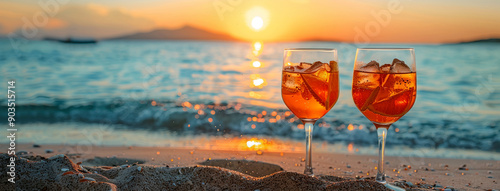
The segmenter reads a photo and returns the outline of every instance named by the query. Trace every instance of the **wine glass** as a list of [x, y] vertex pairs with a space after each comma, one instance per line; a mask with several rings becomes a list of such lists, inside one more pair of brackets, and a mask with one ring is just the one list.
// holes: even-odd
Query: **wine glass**
[[282, 98], [287, 107], [303, 122], [306, 135], [306, 152], [305, 169], [304, 173], [314, 177], [311, 158], [312, 156], [311, 145], [313, 128], [315, 122], [322, 117], [331, 109], [338, 99], [339, 89], [339, 78], [337, 61], [337, 51], [334, 49], [285, 49], [282, 73], [282, 84], [281, 88]]
[[353, 99], [357, 107], [363, 114], [367, 118], [377, 127], [379, 156], [376, 180], [382, 184], [386, 184], [384, 169], [384, 155], [386, 135], [390, 125], [397, 121], [411, 109], [416, 99], [416, 66], [414, 49], [410, 48], [395, 48], [391, 49], [385, 48], [358, 48], [354, 65], [352, 92]]

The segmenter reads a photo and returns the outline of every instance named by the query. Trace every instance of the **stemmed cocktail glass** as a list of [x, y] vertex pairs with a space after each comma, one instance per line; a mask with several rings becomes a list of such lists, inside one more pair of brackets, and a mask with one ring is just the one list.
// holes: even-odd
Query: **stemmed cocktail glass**
[[397, 121], [411, 109], [416, 99], [416, 66], [414, 48], [383, 49], [367, 48], [365, 49], [357, 49], [356, 57], [354, 67], [352, 91], [353, 99], [357, 107], [377, 128], [378, 139], [379, 157], [376, 180], [381, 183], [386, 184], [384, 169], [384, 155], [386, 135], [390, 125]]
[[312, 156], [311, 146], [313, 127], [315, 122], [326, 114], [334, 105], [338, 99], [339, 89], [339, 85], [337, 59], [337, 51], [334, 49], [285, 49], [282, 73], [282, 85], [281, 89], [283, 101], [287, 106], [303, 123], [306, 134], [306, 150], [305, 169], [304, 173], [314, 177], [311, 158]]

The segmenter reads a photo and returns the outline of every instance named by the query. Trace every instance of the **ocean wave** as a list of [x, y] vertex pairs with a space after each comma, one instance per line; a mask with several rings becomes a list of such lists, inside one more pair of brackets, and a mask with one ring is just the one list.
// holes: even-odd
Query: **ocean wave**
[[[300, 140], [304, 138], [304, 130], [299, 119], [287, 110], [279, 109], [272, 109], [239, 103], [211, 103], [180, 101], [161, 101], [149, 100], [137, 101], [116, 100], [108, 102], [93, 102], [77, 105], [53, 104], [33, 104], [16, 106], [16, 124], [41, 123], [58, 123], [73, 122], [95, 124], [119, 124], [133, 130], [164, 131], [173, 132], [182, 135], [232, 135], [236, 136], [245, 135], [262, 135], [274, 137], [282, 137]], [[439, 121], [429, 120], [417, 120], [409, 118], [404, 118], [392, 125], [387, 141], [388, 145], [415, 147], [476, 149], [490, 151], [500, 151], [500, 139], [498, 135], [500, 120], [481, 123], [446, 120]], [[325, 117], [317, 121], [313, 133], [315, 140], [331, 143], [353, 143], [359, 145], [372, 145], [377, 142], [376, 129], [369, 121], [365, 120], [352, 121], [333, 117]], [[339, 109], [334, 112], [348, 112], [347, 110]], [[5, 106], [0, 106], [2, 112], [7, 110]]]

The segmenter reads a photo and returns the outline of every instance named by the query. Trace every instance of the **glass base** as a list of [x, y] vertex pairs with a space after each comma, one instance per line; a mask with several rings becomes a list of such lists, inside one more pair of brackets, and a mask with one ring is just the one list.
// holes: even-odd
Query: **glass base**
[[386, 179], [385, 174], [377, 174], [376, 179], [377, 182], [382, 184], [387, 188], [394, 191], [405, 191], [405, 189], [401, 188], [391, 184], [387, 183]]
[[386, 179], [385, 174], [377, 173], [376, 177], [376, 181], [383, 184], [386, 184]]
[[398, 187], [397, 186], [386, 183], [384, 183], [384, 185], [385, 187], [394, 191], [405, 191], [405, 189]]
[[306, 167], [304, 171], [304, 175], [305, 174], [309, 176], [314, 177], [313, 169], [309, 167]]

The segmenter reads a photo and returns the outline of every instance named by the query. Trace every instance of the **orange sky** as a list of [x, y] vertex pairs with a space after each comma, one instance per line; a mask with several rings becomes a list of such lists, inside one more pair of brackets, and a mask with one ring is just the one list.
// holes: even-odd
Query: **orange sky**
[[[367, 43], [382, 42], [405, 42], [428, 43], [454, 42], [482, 38], [500, 37], [500, 1], [492, 0], [469, 1], [459, 0], [446, 0], [435, 2], [430, 0], [418, 1], [390, 0], [341, 1], [325, 0], [203, 0], [160, 0], [128, 1], [110, 0], [96, 1], [84, 0], [49, 6], [39, 5], [38, 1], [18, 0], [18, 1], [0, 1], [0, 34], [6, 34], [22, 29], [28, 23], [38, 29], [36, 36], [82, 36], [103, 38], [160, 28], [177, 28], [189, 25], [216, 32], [225, 33], [244, 40], [283, 41], [297, 41], [314, 39]], [[258, 16], [262, 18], [264, 25], [261, 30], [255, 31], [251, 26], [251, 19]]]

